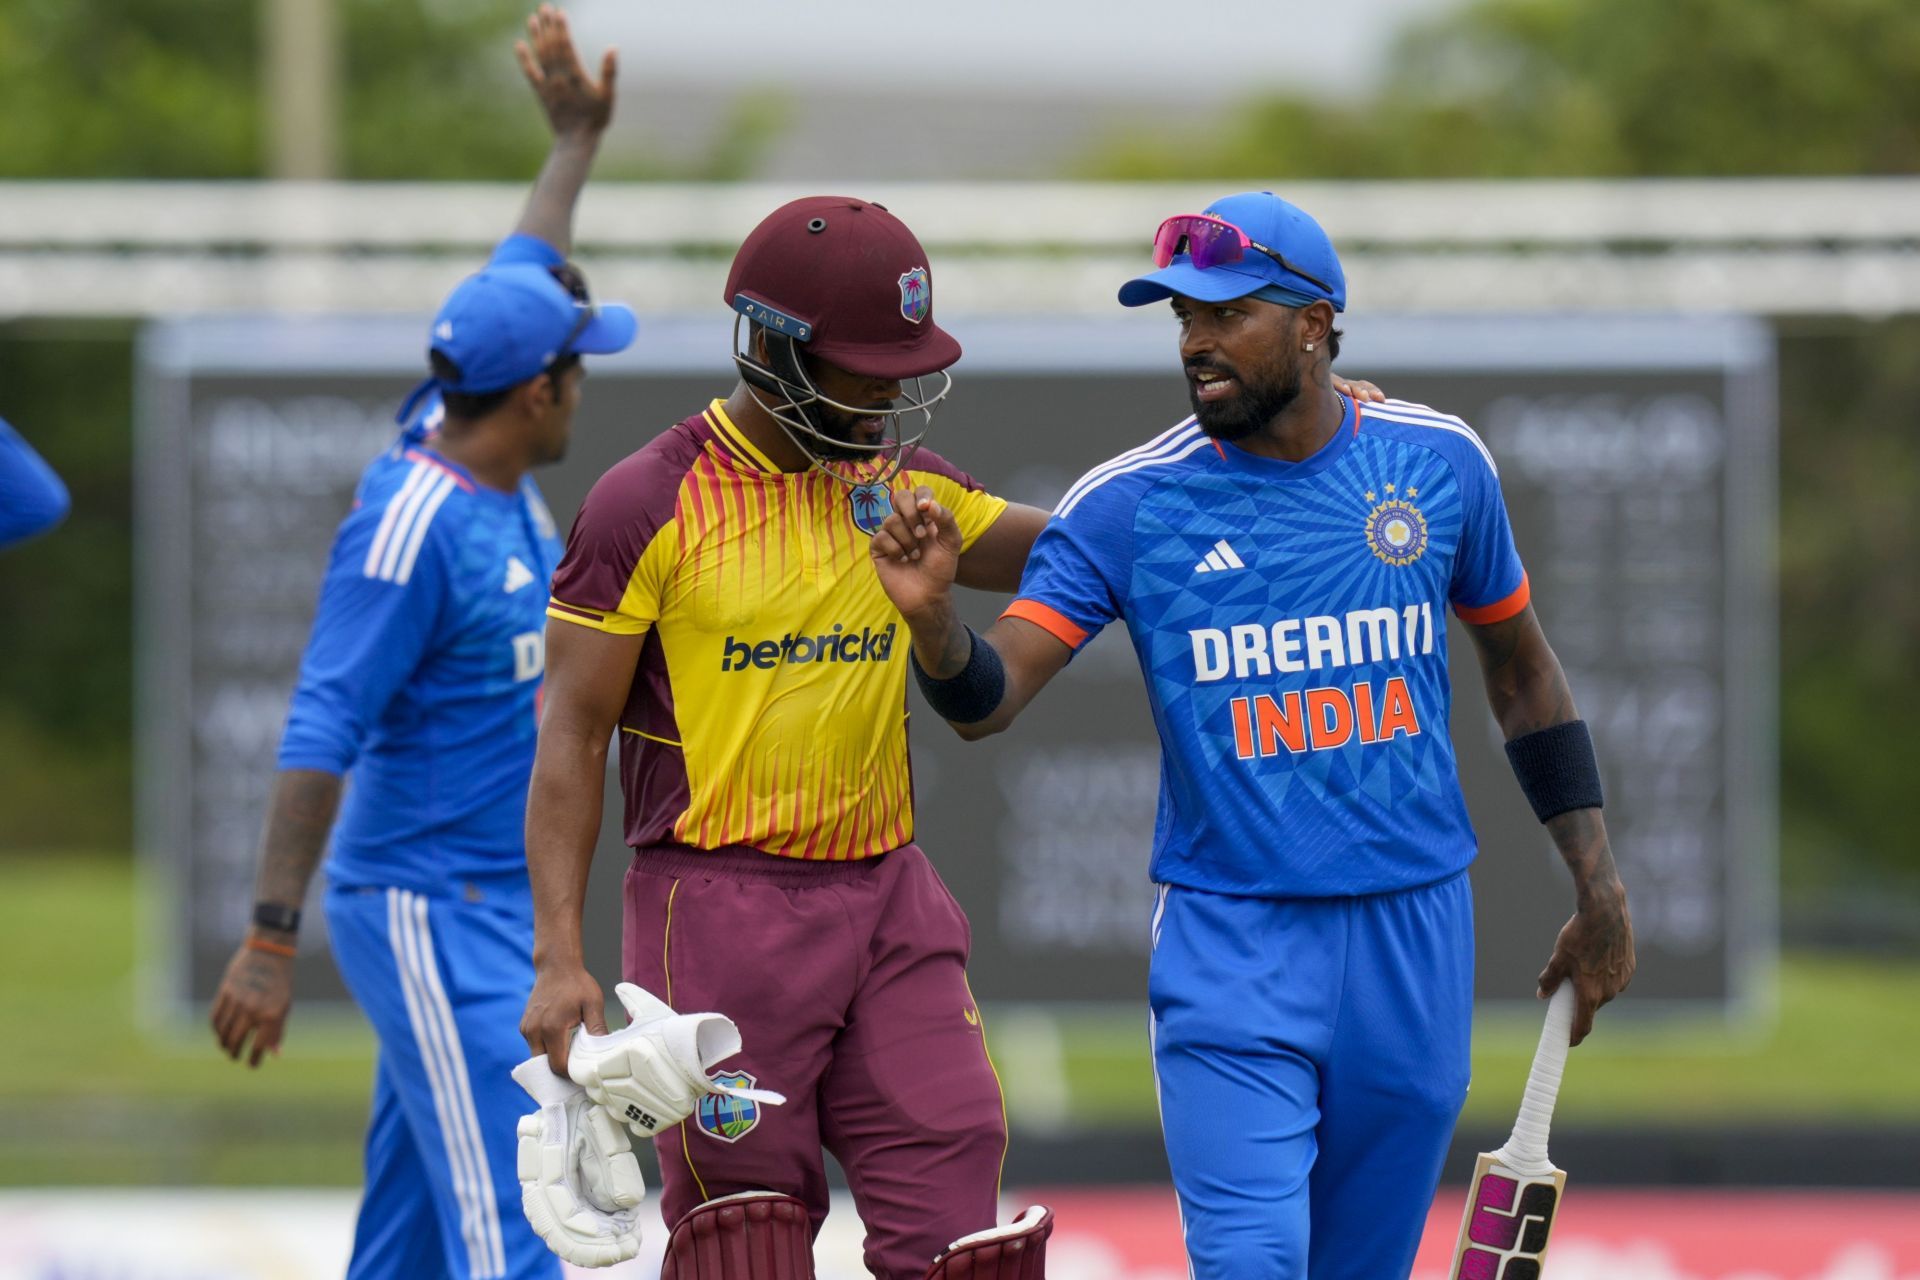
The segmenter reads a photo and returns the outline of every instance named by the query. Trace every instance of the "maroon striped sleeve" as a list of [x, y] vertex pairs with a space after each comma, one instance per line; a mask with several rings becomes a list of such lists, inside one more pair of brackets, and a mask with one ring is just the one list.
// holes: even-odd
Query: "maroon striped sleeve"
[[673, 518], [680, 484], [711, 430], [698, 414], [668, 430], [605, 472], [590, 490], [574, 522], [552, 583], [549, 614], [594, 626], [618, 609], [640, 558], [659, 531]]

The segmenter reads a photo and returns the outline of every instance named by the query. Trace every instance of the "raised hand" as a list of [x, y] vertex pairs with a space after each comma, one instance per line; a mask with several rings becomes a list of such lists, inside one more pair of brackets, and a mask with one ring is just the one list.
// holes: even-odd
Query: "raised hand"
[[606, 129], [614, 110], [617, 54], [611, 47], [602, 56], [599, 81], [589, 78], [576, 51], [565, 14], [548, 4], [543, 4], [527, 20], [527, 39], [515, 42], [516, 57], [527, 80], [537, 94], [555, 136], [582, 133], [596, 135]]
[[937, 502], [930, 488], [922, 486], [912, 490], [901, 489], [892, 493], [894, 510], [874, 535], [870, 545], [870, 555], [884, 590], [900, 612], [910, 620], [931, 608], [945, 607], [956, 577], [962, 542], [960, 531], [950, 512]]

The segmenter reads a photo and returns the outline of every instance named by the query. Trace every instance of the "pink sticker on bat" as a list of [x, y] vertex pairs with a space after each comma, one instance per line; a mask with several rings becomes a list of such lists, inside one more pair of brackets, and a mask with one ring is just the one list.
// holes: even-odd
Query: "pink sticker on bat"
[[1458, 1272], [1458, 1280], [1497, 1280], [1497, 1274], [1499, 1259], [1496, 1255], [1480, 1250], [1470, 1249], [1463, 1254]]

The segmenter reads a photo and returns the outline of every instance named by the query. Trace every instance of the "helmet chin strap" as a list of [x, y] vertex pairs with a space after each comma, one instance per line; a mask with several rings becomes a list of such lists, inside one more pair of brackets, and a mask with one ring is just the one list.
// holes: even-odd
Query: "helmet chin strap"
[[[951, 391], [952, 377], [941, 370], [939, 391], [930, 397], [921, 392], [922, 379], [914, 378], [914, 393], [906, 407], [869, 414], [889, 421], [892, 438], [874, 445], [862, 445], [835, 438], [826, 428], [825, 412], [830, 409], [853, 415], [863, 414], [861, 407], [840, 404], [823, 395], [811, 381], [793, 338], [754, 325], [748, 337], [760, 336], [768, 358], [763, 362], [739, 342], [742, 317], [735, 317], [735, 362], [751, 395], [809, 460], [810, 466], [851, 488], [888, 483], [902, 471], [930, 427], [933, 407]], [[921, 431], [907, 439], [902, 419], [911, 412], [921, 415]], [[878, 472], [866, 473], [869, 463], [882, 464]], [[845, 474], [838, 464], [847, 464], [856, 474]], [[821, 456], [829, 450], [840, 456]]]

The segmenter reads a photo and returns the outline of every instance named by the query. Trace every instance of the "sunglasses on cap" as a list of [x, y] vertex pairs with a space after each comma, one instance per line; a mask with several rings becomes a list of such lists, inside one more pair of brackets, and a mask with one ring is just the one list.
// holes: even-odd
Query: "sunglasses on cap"
[[1278, 252], [1250, 238], [1239, 227], [1209, 215], [1177, 215], [1164, 220], [1154, 237], [1153, 260], [1157, 269], [1167, 267], [1177, 254], [1186, 253], [1195, 268], [1204, 270], [1241, 261], [1247, 249], [1253, 249], [1273, 260], [1286, 270], [1332, 295], [1336, 292], [1331, 285], [1295, 265]]

